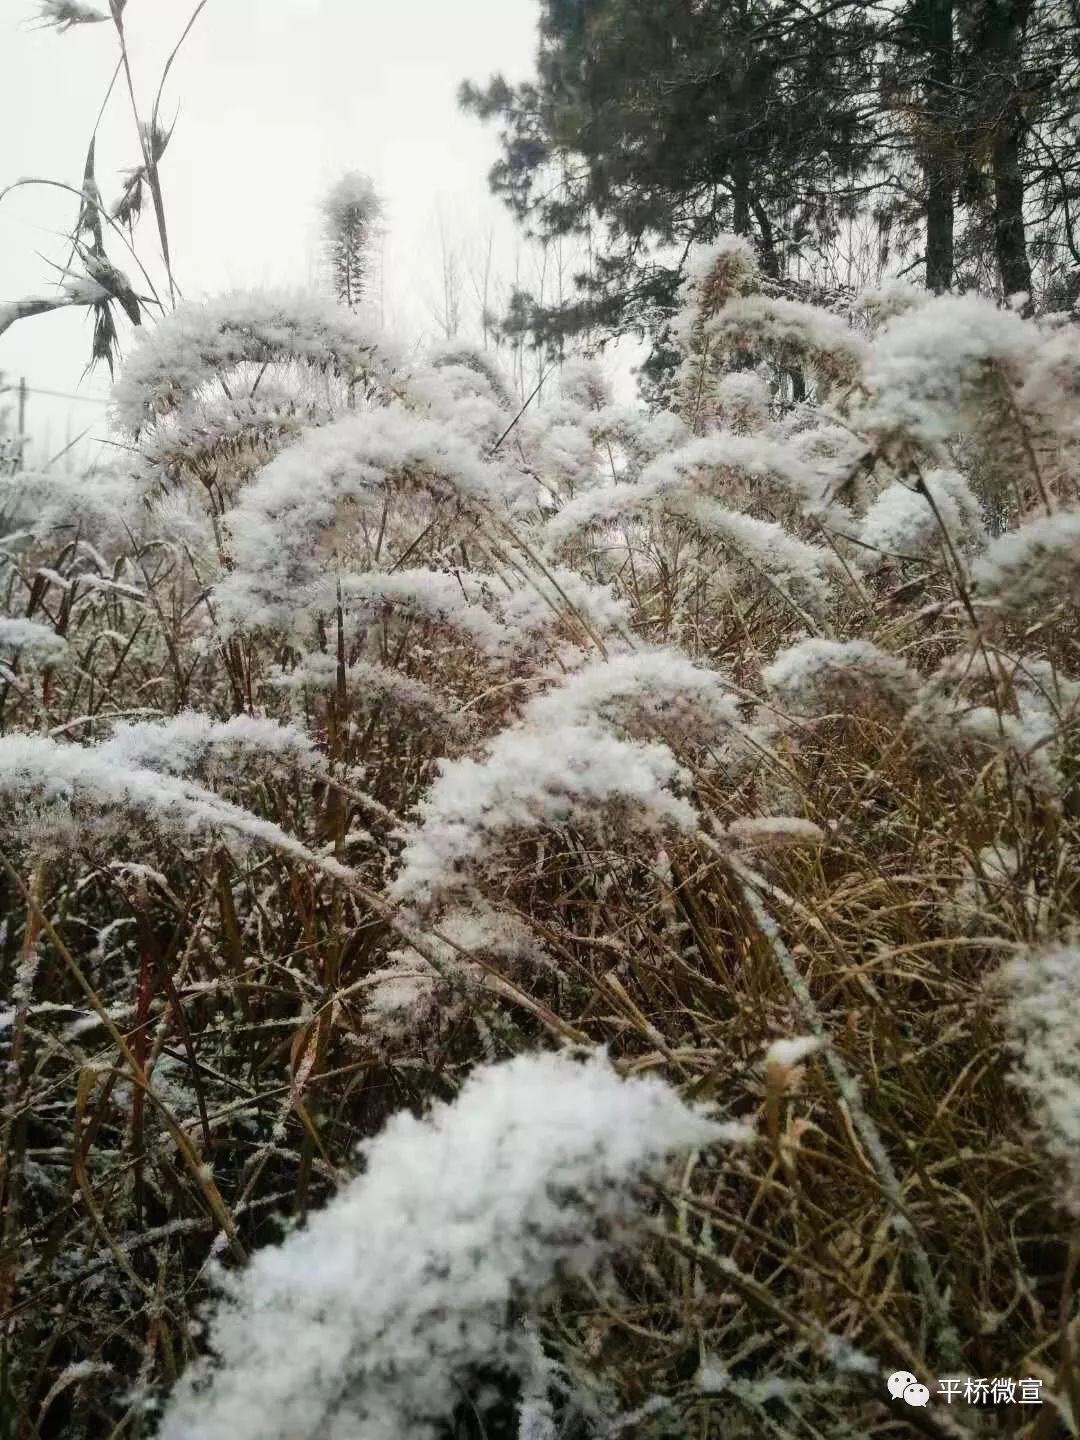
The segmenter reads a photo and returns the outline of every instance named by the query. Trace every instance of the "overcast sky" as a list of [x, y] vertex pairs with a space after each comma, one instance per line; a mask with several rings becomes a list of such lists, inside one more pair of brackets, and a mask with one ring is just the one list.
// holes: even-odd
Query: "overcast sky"
[[[174, 66], [161, 112], [179, 120], [162, 171], [175, 274], [189, 299], [237, 286], [307, 285], [315, 278], [318, 200], [340, 173], [353, 168], [369, 173], [386, 205], [385, 286], [387, 323], [410, 341], [432, 331], [432, 309], [439, 295], [439, 218], [453, 246], [479, 251], [493, 231], [498, 267], [512, 277], [518, 243], [508, 215], [487, 192], [486, 173], [496, 155], [496, 134], [456, 108], [456, 89], [463, 78], [483, 80], [497, 70], [514, 80], [530, 74], [536, 43], [537, 0], [210, 0]], [[88, 139], [116, 62], [115, 36], [109, 24], [81, 26], [65, 34], [35, 27], [36, 0], [4, 0], [0, 28], [0, 186], [28, 175], [79, 183]], [[62, 264], [77, 199], [60, 191], [22, 188], [0, 204], [0, 302], [47, 292], [56, 275], [41, 256]], [[25, 374], [31, 386], [101, 397], [108, 389], [107, 368], [81, 379], [90, 344], [90, 322], [81, 310], [21, 320], [0, 337], [0, 368], [8, 381]], [[182, 31], [196, 0], [128, 0], [126, 19], [139, 106], [149, 113], [163, 63]], [[120, 194], [120, 172], [138, 161], [126, 91], [117, 86], [98, 139], [98, 179], [107, 202]], [[104, 407], [31, 396], [30, 428], [39, 446], [60, 449], [71, 428], [100, 423]], [[148, 205], [139, 234], [143, 257], [155, 252], [154, 223]], [[115, 243], [112, 258], [125, 268]]]

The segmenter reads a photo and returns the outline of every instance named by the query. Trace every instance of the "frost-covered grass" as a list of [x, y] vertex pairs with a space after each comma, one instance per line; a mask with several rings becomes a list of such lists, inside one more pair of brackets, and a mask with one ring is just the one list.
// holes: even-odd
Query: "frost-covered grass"
[[[398, 1436], [886, 1436], [909, 1424], [949, 1435], [940, 1405], [898, 1419], [883, 1379], [892, 1372], [1043, 1379], [1046, 1421], [1077, 1392], [1070, 1239], [1080, 1172], [1077, 551], [1076, 328], [1028, 321], [971, 296], [829, 315], [764, 293], [746, 245], [730, 240], [703, 258], [686, 293], [677, 412], [650, 417], [613, 405], [596, 366], [568, 366], [560, 394], [519, 416], [491, 357], [461, 347], [409, 360], [351, 315], [294, 295], [224, 297], [149, 326], [116, 388], [117, 457], [77, 484], [29, 474], [4, 479], [0, 638], [0, 1044], [5, 1062], [0, 1140], [0, 1436], [389, 1440]], [[815, 399], [785, 408], [768, 377], [796, 365], [817, 381]], [[981, 1435], [1034, 1419], [1002, 1407], [947, 1420]]]

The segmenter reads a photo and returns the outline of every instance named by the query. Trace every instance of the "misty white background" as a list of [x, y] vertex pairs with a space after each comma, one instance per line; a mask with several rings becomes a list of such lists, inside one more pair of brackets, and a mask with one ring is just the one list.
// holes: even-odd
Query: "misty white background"
[[[433, 335], [441, 288], [440, 228], [464, 259], [481, 257], [491, 236], [497, 272], [511, 281], [523, 250], [508, 213], [488, 194], [486, 174], [497, 155], [496, 132], [457, 110], [456, 91], [463, 78], [484, 81], [497, 70], [513, 81], [533, 70], [538, 10], [535, 0], [210, 0], [181, 51], [166, 88], [161, 117], [177, 127], [161, 169], [175, 274], [188, 299], [234, 287], [309, 286], [318, 278], [318, 200], [344, 170], [368, 172], [385, 204], [384, 305], [386, 324], [408, 343]], [[80, 184], [87, 142], [117, 61], [112, 23], [78, 27], [64, 34], [37, 27], [35, 0], [0, 0], [0, 188], [25, 175]], [[57, 279], [46, 260], [63, 263], [78, 203], [73, 195], [34, 187], [8, 194], [0, 205], [0, 303], [47, 292]], [[30, 385], [103, 398], [110, 383], [106, 366], [83, 378], [92, 330], [86, 311], [74, 310], [19, 321], [0, 337], [0, 370], [8, 383], [25, 374]], [[195, 0], [129, 0], [125, 16], [139, 107], [148, 118], [165, 60], [188, 22]], [[107, 204], [119, 197], [124, 169], [138, 164], [138, 149], [126, 89], [118, 81], [98, 136], [96, 174]], [[86, 426], [104, 436], [105, 406], [31, 396], [28, 417], [35, 455], [52, 454]], [[136, 240], [144, 264], [158, 255], [154, 219], [148, 199]], [[125, 271], [132, 268], [115, 236], [106, 243], [112, 259]]]

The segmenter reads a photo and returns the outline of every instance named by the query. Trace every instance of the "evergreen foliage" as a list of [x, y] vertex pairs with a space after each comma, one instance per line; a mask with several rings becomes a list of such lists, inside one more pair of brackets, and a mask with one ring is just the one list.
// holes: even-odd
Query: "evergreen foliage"
[[777, 282], [836, 271], [830, 256], [853, 244], [850, 221], [868, 221], [876, 271], [919, 265], [931, 290], [990, 285], [1034, 303], [1036, 283], [1051, 307], [1076, 289], [1068, 274], [1078, 265], [1074, 220], [1080, 188], [1074, 140], [1079, 114], [1073, 13], [1058, 0], [922, 0], [880, 11], [852, 0], [795, 4], [785, 0], [668, 0], [642, 7], [627, 0], [543, 1], [536, 79], [513, 87], [497, 77], [482, 88], [466, 81], [459, 96], [466, 109], [500, 126], [502, 156], [490, 174], [491, 188], [537, 236], [590, 233], [593, 263], [577, 277], [578, 293], [563, 305], [533, 307], [534, 334], [548, 342], [597, 328], [607, 337], [633, 332], [653, 342], [644, 376], [661, 400], [674, 357], [666, 328], [690, 250], [727, 229], [753, 239], [765, 276]]

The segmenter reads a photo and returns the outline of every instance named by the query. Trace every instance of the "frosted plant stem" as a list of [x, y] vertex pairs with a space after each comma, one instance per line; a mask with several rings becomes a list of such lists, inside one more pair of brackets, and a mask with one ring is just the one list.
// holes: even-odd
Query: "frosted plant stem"
[[230, 1214], [213, 1180], [194, 1151], [188, 1138], [170, 1110], [147, 1078], [144, 1071], [92, 986], [31, 892], [5, 854], [0, 851], [0, 865], [14, 884], [40, 928], [47, 936], [100, 1020], [130, 1069], [134, 1081], [157, 1108], [215, 1218], [225, 1234], [236, 1259], [242, 1263], [248, 1258]]
[[164, 211], [164, 205], [157, 163], [154, 153], [155, 138], [152, 133], [148, 135], [140, 119], [135, 93], [121, 7], [113, 4], [112, 14], [121, 54], [121, 58], [134, 119], [142, 151], [148, 185], [150, 189], [158, 231], [161, 252], [168, 281], [171, 301], [175, 306], [177, 289], [173, 275], [168, 234]]
[[[146, 282], [155, 303], [164, 312], [164, 306], [150, 276], [121, 226], [104, 208], [101, 213], [104, 220], [124, 245]], [[38, 185], [62, 190], [81, 200], [85, 198], [84, 190], [64, 182], [34, 177], [28, 177], [14, 181], [0, 189], [0, 202], [10, 192], [27, 185]], [[58, 303], [67, 305], [78, 304], [86, 304], [84, 300], [68, 299]], [[0, 332], [8, 327], [4, 323], [0, 328]], [[16, 318], [21, 318], [15, 315], [7, 323]]]
[[960, 1368], [959, 1339], [949, 1314], [948, 1303], [937, 1286], [928, 1252], [920, 1239], [904, 1202], [899, 1181], [877, 1128], [864, 1107], [857, 1080], [833, 1046], [824, 1019], [777, 926], [737, 860], [728, 861], [739, 883], [740, 891], [793, 996], [810, 1033], [821, 1042], [824, 1058], [876, 1173], [884, 1195], [896, 1213], [895, 1228], [909, 1249], [917, 1284], [933, 1326], [941, 1363], [948, 1369]]

